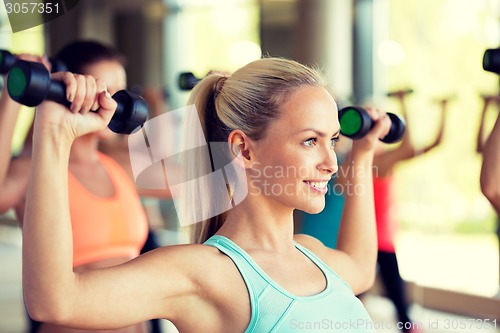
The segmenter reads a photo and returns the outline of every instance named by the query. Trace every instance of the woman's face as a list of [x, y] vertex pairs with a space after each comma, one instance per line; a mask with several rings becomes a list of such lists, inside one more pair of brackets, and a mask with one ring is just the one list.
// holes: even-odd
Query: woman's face
[[[125, 70], [123, 66], [120, 62], [113, 60], [102, 60], [90, 65], [86, 66], [84, 71], [86, 75], [90, 75], [97, 79], [103, 80], [105, 84], [109, 93], [112, 95], [118, 91], [126, 88], [126, 74]], [[115, 135], [108, 129], [104, 129], [106, 130], [101, 131], [99, 137], [104, 140], [113, 138]]]
[[309, 213], [318, 213], [324, 208], [327, 183], [338, 168], [334, 147], [339, 135], [340, 128], [336, 103], [324, 87], [310, 86], [303, 86], [288, 94], [285, 102], [280, 109], [280, 116], [270, 124], [265, 137], [255, 143], [255, 158], [250, 171], [250, 191], [266, 195], [284, 206], [299, 209]]
[[118, 91], [126, 88], [126, 74], [125, 70], [123, 66], [120, 62], [113, 60], [103, 60], [90, 65], [85, 67], [85, 74], [90, 75], [97, 79], [103, 80], [105, 82], [108, 92], [112, 95]]

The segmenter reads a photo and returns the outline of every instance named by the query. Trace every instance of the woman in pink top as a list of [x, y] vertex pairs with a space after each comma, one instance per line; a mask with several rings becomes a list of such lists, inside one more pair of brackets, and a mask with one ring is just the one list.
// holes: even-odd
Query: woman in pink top
[[[439, 132], [434, 142], [423, 148], [419, 149], [415, 148], [411, 140], [408, 123], [400, 145], [397, 149], [377, 153], [374, 158], [374, 173], [373, 177], [375, 210], [378, 240], [378, 255], [377, 260], [381, 279], [388, 296], [395, 306], [399, 322], [403, 326], [402, 332], [412, 332], [412, 325], [408, 313], [408, 307], [404, 287], [404, 282], [400, 275], [395, 250], [394, 240], [398, 225], [398, 220], [395, 197], [393, 191], [394, 170], [398, 162], [411, 159], [429, 151], [438, 146], [442, 139], [447, 100], [443, 99], [440, 103], [442, 110], [442, 117]], [[404, 99], [409, 91], [399, 91], [392, 94], [399, 100], [404, 118], [408, 120], [406, 107]]]

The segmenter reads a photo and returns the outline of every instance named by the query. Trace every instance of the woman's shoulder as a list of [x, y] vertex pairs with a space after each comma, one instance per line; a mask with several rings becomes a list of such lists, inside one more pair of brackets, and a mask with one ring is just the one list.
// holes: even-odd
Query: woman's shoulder
[[[173, 276], [177, 276], [177, 281], [184, 285], [183, 280], [189, 284], [187, 291], [195, 295], [194, 299], [200, 299], [202, 303], [194, 302], [198, 304], [204, 304], [219, 314], [224, 314], [224, 322], [238, 322], [236, 317], [246, 315], [246, 309], [249, 305], [248, 297], [239, 297], [235, 299], [235, 295], [245, 295], [247, 290], [238, 270], [230, 258], [214, 247], [201, 244], [186, 244], [161, 247], [142, 255], [146, 257], [149, 253], [154, 262], [149, 265], [155, 268], [155, 275], [160, 276], [160, 280], [169, 281]], [[173, 274], [172, 270], [181, 270], [181, 275]], [[234, 310], [235, 305], [238, 310]]]
[[318, 239], [312, 236], [305, 234], [295, 234], [294, 237], [294, 241], [301, 245], [313, 253], [317, 256], [321, 258], [322, 255], [325, 249], [327, 249], [325, 245]]
[[151, 251], [151, 260], [155, 266], [161, 267], [162, 266], [169, 270], [169, 268], [176, 267], [181, 269], [187, 274], [196, 282], [202, 284], [207, 283], [213, 277], [220, 275], [231, 261], [228, 257], [221, 253], [217, 248], [201, 244], [180, 244], [178, 245], [164, 246]]
[[185, 262], [189, 264], [204, 264], [208, 260], [217, 260], [219, 252], [216, 248], [212, 247], [202, 244], [178, 244], [174, 245], [169, 245], [160, 247], [151, 252], [155, 258], [160, 260], [163, 258], [168, 257], [176, 262]]
[[314, 237], [306, 234], [294, 234], [294, 241], [301, 245], [312, 253], [337, 273], [343, 270], [344, 262], [346, 258], [346, 254], [341, 251], [327, 247], [321, 241]]

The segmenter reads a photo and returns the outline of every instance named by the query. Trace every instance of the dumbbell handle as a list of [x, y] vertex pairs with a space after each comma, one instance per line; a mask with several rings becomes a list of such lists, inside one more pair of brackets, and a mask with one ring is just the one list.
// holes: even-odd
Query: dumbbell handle
[[[72, 103], [68, 101], [66, 97], [66, 87], [64, 83], [60, 81], [50, 79], [49, 86], [45, 100], [53, 101], [66, 107], [69, 109]], [[116, 93], [112, 97], [117, 103], [117, 107], [111, 119], [116, 119], [121, 117], [124, 111], [124, 107], [122, 103], [115, 98]]]
[[[66, 97], [66, 87], [64, 83], [60, 81], [50, 79], [49, 83], [48, 83], [46, 91], [44, 100], [48, 100], [53, 101], [66, 107], [69, 109], [72, 103], [68, 101]], [[112, 119], [115, 119], [121, 117], [123, 112], [123, 105], [117, 101], [118, 104], [115, 112], [113, 115]], [[25, 105], [33, 107], [40, 104], [35, 102], [33, 103], [28, 103]], [[10, 89], [9, 92], [10, 95]]]
[[69, 109], [70, 105], [71, 107], [71, 102], [69, 102], [66, 98], [66, 87], [64, 83], [60, 81], [54, 80], [51, 79], [47, 90], [47, 94], [44, 100], [48, 100], [53, 101], [59, 104], [63, 105]]

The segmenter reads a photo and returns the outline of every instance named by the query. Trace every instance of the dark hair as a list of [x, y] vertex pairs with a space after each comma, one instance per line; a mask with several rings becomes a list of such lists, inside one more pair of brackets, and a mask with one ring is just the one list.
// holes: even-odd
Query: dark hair
[[79, 40], [71, 43], [62, 48], [56, 56], [57, 59], [61, 61], [66, 65], [69, 72], [83, 74], [85, 67], [100, 61], [110, 60], [111, 61], [117, 61], [125, 67], [126, 62], [126, 58], [114, 48], [96, 41], [86, 40]]

